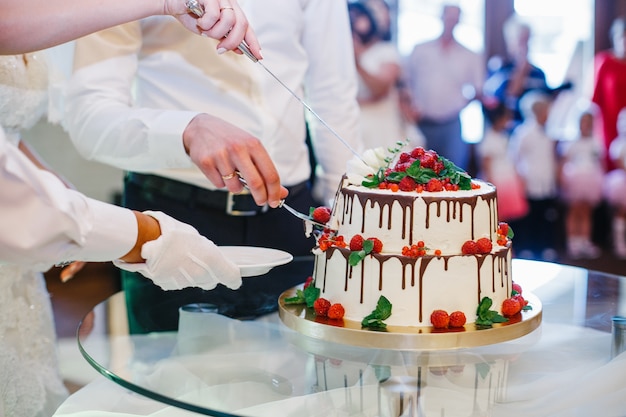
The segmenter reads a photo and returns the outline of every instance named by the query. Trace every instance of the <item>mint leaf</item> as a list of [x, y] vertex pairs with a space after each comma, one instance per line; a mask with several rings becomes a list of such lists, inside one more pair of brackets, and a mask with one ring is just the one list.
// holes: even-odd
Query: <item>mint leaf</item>
[[392, 309], [392, 305], [386, 297], [380, 296], [375, 309], [368, 315], [362, 320], [362, 327], [379, 329], [386, 328], [386, 323], [382, 322], [391, 316]]
[[372, 252], [374, 246], [374, 242], [371, 240], [367, 239], [363, 241], [363, 251], [367, 254], [371, 253], [371, 250]]
[[507, 235], [506, 237], [511, 240], [512, 240], [515, 234], [514, 234], [513, 230], [510, 226], [509, 224]]
[[319, 298], [321, 291], [320, 289], [312, 285], [310, 285], [302, 292], [304, 293], [304, 297], [307, 307], [313, 307], [314, 302]]
[[350, 253], [348, 261], [351, 266], [355, 266], [365, 257], [366, 253], [362, 250], [360, 251], [354, 251]]
[[490, 327], [495, 323], [501, 323], [509, 320], [498, 313], [499, 312], [489, 309], [492, 307], [493, 301], [488, 297], [484, 297], [479, 304], [477, 308], [477, 318], [475, 324], [479, 326]]
[[304, 292], [302, 290], [298, 289], [297, 291], [296, 289], [296, 295], [293, 297], [285, 298], [284, 301], [285, 304], [304, 304], [306, 301], [304, 296]]

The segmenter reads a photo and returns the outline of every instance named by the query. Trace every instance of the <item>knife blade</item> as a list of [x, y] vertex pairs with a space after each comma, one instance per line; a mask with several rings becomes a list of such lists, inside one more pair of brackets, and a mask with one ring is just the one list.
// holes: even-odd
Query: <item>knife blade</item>
[[[297, 94], [276, 75], [252, 54], [246, 42], [244, 40], [239, 44], [238, 49], [253, 62], [259, 65], [300, 103], [308, 111], [325, 127], [354, 155], [367, 165], [358, 152], [334, 129], [316, 112], [311, 107], [306, 101]], [[186, 4], [189, 11], [199, 17], [202, 17], [204, 10], [197, 0], [187, 0]]]

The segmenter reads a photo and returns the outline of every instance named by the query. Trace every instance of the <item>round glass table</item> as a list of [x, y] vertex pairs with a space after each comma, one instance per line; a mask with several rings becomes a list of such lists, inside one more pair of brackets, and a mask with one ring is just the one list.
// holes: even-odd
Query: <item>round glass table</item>
[[124, 293], [118, 293], [89, 313], [78, 327], [79, 349], [87, 361], [101, 374], [135, 394], [140, 394], [172, 412], [157, 415], [171, 415], [186, 410], [205, 415], [234, 417], [285, 416], [392, 416], [396, 417], [487, 416], [557, 416], [584, 415], [623, 416], [626, 412], [626, 355], [612, 352], [612, 317], [626, 315], [626, 278], [557, 264], [520, 260], [513, 260], [514, 279], [541, 301], [543, 312], [541, 325], [535, 330], [517, 339], [479, 347], [436, 351], [404, 350], [359, 347], [322, 341], [299, 333], [284, 325], [275, 314], [252, 321], [240, 321], [221, 316], [202, 306], [193, 306], [181, 312], [178, 331], [130, 335], [124, 325], [125, 314]]

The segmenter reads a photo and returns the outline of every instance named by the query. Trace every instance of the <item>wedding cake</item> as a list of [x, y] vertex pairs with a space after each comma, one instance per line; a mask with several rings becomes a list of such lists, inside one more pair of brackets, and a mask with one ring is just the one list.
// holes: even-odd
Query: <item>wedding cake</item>
[[327, 210], [327, 218], [317, 210], [311, 216], [329, 226], [318, 234], [318, 245], [314, 248], [315, 264], [311, 282], [306, 284], [316, 288], [318, 295], [314, 308], [317, 314], [361, 322], [363, 327], [378, 328], [386, 326], [452, 328], [471, 323], [486, 325], [507, 320], [504, 316], [513, 316], [526, 306], [519, 288], [514, 288], [511, 270], [511, 231], [507, 225], [498, 221], [496, 188], [489, 183], [472, 178], [449, 161], [432, 151], [416, 148], [409, 152], [377, 149], [365, 152], [362, 157], [351, 160], [336, 194], [333, 207]]

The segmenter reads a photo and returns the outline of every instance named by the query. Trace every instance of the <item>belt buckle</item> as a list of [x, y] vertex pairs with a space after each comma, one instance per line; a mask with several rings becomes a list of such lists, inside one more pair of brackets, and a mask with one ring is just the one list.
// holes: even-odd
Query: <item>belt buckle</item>
[[235, 194], [229, 191], [227, 192], [226, 207], [226, 214], [233, 216], [254, 216], [260, 213], [264, 213], [270, 208], [267, 204], [254, 210], [234, 210], [235, 200], [235, 196], [247, 195], [251, 194], [249, 190], [245, 189], [240, 192]]

